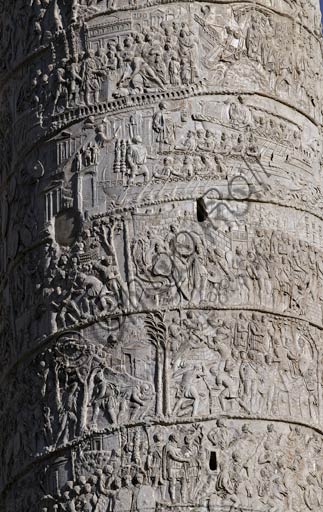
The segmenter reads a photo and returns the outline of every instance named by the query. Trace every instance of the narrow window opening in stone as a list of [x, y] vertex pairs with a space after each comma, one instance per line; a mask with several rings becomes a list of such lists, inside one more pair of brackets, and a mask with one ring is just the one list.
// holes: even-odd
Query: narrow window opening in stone
[[202, 223], [203, 222], [208, 218], [208, 213], [206, 209], [204, 200], [203, 198], [199, 198], [198, 200], [197, 198], [197, 218], [198, 222]]
[[216, 452], [211, 452], [210, 454], [209, 463], [209, 467], [211, 471], [216, 471], [217, 469], [217, 461]]

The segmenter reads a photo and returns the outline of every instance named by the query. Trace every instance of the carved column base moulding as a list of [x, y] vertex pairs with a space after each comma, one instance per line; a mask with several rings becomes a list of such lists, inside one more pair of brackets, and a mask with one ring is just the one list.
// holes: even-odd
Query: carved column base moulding
[[198, 1], [119, 0], [34, 0], [30, 2], [1, 0], [0, 146], [2, 150], [0, 185], [0, 343], [1, 351], [0, 374], [0, 508], [5, 512], [108, 512], [207, 511], [321, 512], [323, 504], [323, 353], [323, 314], [322, 65], [319, 0]]

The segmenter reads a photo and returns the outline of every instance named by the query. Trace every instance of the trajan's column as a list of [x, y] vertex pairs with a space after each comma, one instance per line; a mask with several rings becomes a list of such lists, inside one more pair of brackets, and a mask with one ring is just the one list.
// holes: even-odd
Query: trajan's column
[[0, 509], [4, 512], [125, 512], [185, 511], [320, 512], [323, 506], [323, 278], [322, 103], [323, 82], [319, 0], [219, 0], [211, 2], [158, 0], [0, 0], [0, 138], [1, 156], [0, 197], [0, 355]]

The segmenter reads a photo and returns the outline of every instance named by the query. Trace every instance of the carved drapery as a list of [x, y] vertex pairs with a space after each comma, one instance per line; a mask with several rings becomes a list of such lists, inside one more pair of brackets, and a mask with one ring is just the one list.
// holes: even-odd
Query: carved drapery
[[319, 4], [313, 0], [287, 0], [229, 1], [83, 0], [2, 0], [0, 17], [1, 105], [0, 293], [1, 397], [0, 478], [1, 510], [8, 512], [36, 511], [131, 512], [146, 510], [206, 510], [320, 511], [323, 503], [322, 427], [323, 227], [321, 175], [322, 65]]

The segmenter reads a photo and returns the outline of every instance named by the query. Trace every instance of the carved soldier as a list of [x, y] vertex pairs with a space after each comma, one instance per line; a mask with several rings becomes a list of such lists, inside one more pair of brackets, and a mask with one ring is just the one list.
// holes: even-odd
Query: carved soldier
[[266, 332], [266, 320], [264, 315], [259, 318], [258, 319], [257, 315], [253, 312], [251, 321], [249, 324], [249, 353], [252, 352], [257, 360], [261, 363], [264, 363], [264, 357], [268, 352], [268, 342]]
[[173, 413], [175, 415], [186, 415], [190, 409], [193, 417], [197, 414], [199, 408], [200, 396], [196, 384], [197, 379], [204, 377], [203, 369], [201, 369], [197, 366], [194, 366], [186, 368], [184, 364], [184, 368], [177, 370], [174, 374], [174, 378], [181, 377], [181, 382], [178, 389], [177, 401], [174, 408]]
[[82, 79], [79, 73], [79, 66], [76, 60], [72, 61], [67, 64], [67, 72], [68, 94], [68, 106], [75, 106], [79, 104], [79, 93], [82, 82]]
[[146, 164], [147, 164], [148, 153], [146, 148], [142, 141], [142, 139], [139, 135], [132, 138], [131, 142], [127, 148], [126, 160], [128, 165], [130, 169], [129, 178], [129, 184], [133, 184], [136, 177], [142, 175], [145, 183], [149, 180], [149, 172]]
[[180, 85], [181, 77], [181, 67], [180, 63], [175, 55], [173, 55], [170, 59], [168, 69], [170, 84], [174, 86], [175, 87]]
[[179, 446], [179, 440], [176, 434], [170, 434], [167, 443], [164, 448], [163, 457], [163, 478], [169, 482], [169, 493], [172, 503], [176, 503], [178, 496], [178, 483], [179, 485], [179, 499], [182, 503], [185, 499], [186, 493], [186, 465], [190, 462], [190, 458], [183, 455], [180, 447]]
[[159, 111], [156, 112], [153, 117], [153, 129], [157, 134], [156, 140], [159, 145], [159, 149], [162, 150], [163, 146], [172, 147], [174, 143], [176, 137], [174, 123], [166, 113], [167, 109], [166, 103], [162, 102], [159, 105]]
[[69, 440], [75, 438], [78, 421], [77, 414], [77, 395], [79, 390], [78, 383], [74, 381], [74, 383], [69, 384], [67, 388], [63, 390], [63, 397], [59, 404], [58, 412], [59, 416], [59, 429], [58, 433], [56, 437], [56, 445], [62, 444], [66, 444]]
[[234, 345], [238, 350], [241, 350], [246, 351], [248, 346], [249, 332], [249, 324], [248, 320], [244, 314], [245, 313], [240, 313], [238, 319], [235, 324]]
[[132, 509], [133, 495], [132, 482], [131, 478], [129, 474], [127, 474], [124, 478], [122, 482], [122, 486], [118, 493], [118, 500], [121, 510], [118, 511], [120, 512], [130, 512]]
[[153, 486], [153, 487], [157, 488], [159, 485], [163, 484], [163, 478], [162, 474], [163, 470], [163, 449], [162, 438], [160, 434], [155, 434], [151, 443], [149, 451], [147, 460], [149, 477]]
[[91, 105], [94, 100], [94, 103], [99, 103], [99, 98], [101, 86], [101, 78], [99, 78], [103, 76], [103, 72], [98, 69], [96, 60], [95, 55], [93, 50], [88, 50], [88, 51], [82, 63], [81, 72], [82, 83], [81, 90], [83, 94], [84, 100], [86, 105]]
[[139, 512], [143, 510], [147, 510], [147, 512], [154, 512], [156, 504], [156, 499], [154, 490], [148, 485], [144, 483], [144, 476], [140, 471], [135, 478], [136, 486], [135, 484], [134, 495], [132, 505], [131, 512]]
[[109, 420], [112, 424], [117, 424], [117, 402], [118, 392], [115, 385], [108, 382], [104, 374], [104, 370], [101, 370], [95, 374], [94, 386], [93, 395], [91, 401], [93, 408], [92, 422], [97, 428], [98, 424], [98, 419], [101, 408], [107, 416]]
[[56, 113], [58, 105], [61, 100], [63, 101], [63, 107], [68, 106], [68, 81], [66, 78], [65, 71], [67, 60], [63, 59], [61, 63], [61, 67], [57, 68], [54, 75], [55, 77], [53, 83], [55, 90], [53, 93], [54, 94], [53, 113]]

